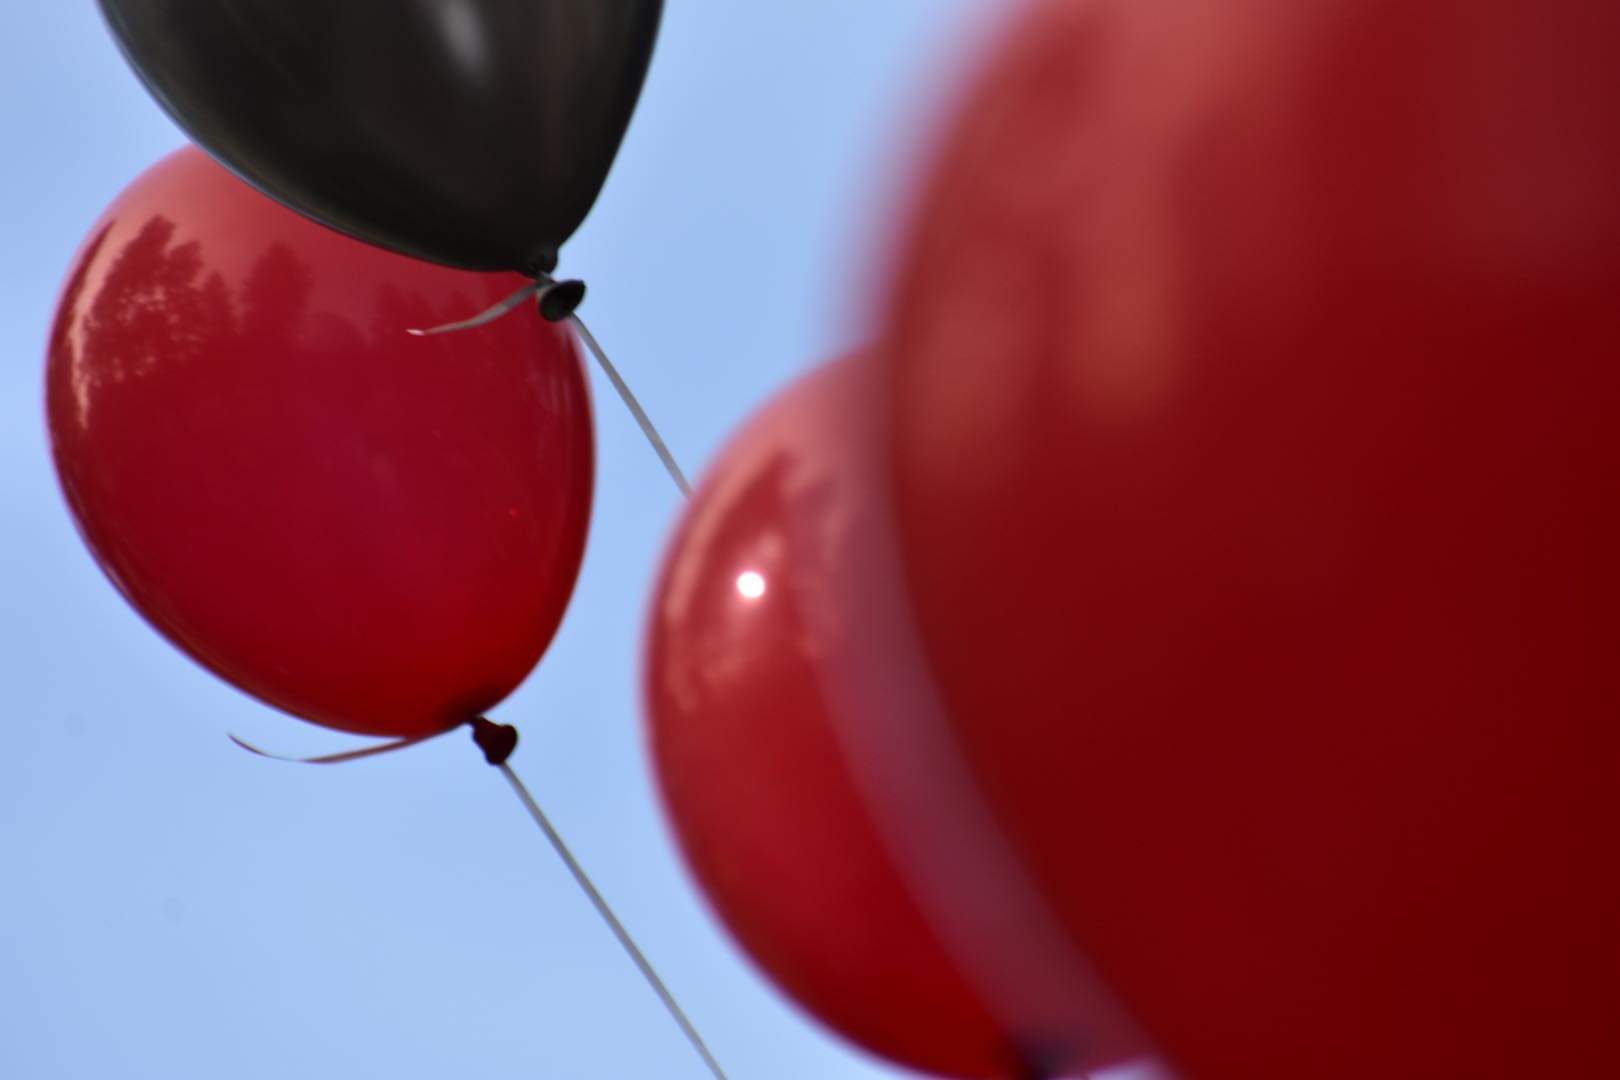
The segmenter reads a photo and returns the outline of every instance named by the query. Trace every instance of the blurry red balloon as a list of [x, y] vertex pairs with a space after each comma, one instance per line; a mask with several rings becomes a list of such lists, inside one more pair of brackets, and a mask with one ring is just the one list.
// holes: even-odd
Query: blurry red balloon
[[190, 656], [249, 693], [314, 723], [371, 735], [420, 736], [464, 722], [506, 697], [537, 663], [563, 615], [582, 557], [594, 471], [588, 390], [573, 346], [563, 331], [526, 312], [479, 330], [433, 338], [411, 338], [405, 330], [458, 318], [516, 290], [524, 278], [450, 270], [383, 252], [313, 224], [252, 190], [192, 148], [161, 162], [124, 192], [96, 226], [68, 277], [49, 345], [48, 415], [59, 479], [86, 541], [111, 579], [142, 614]]
[[1222, 4], [1051, 1], [1035, 8], [995, 61], [949, 137], [908, 246], [891, 312], [893, 449], [902, 547], [926, 652], [973, 770], [1072, 933], [1169, 1053], [1201, 1080], [1620, 1075], [1620, 329], [1620, 7], [1579, 1], [1470, 3], [1239, 1]]
[[[969, 956], [940, 933], [939, 914], [968, 903], [984, 884], [964, 877], [927, 896], [895, 853], [892, 827], [912, 824], [886, 798], [920, 779], [926, 798], [950, 799], [948, 777], [914, 775], [927, 764], [919, 753], [892, 767], [884, 762], [870, 730], [914, 719], [927, 705], [901, 688], [873, 688], [902, 664], [891, 582], [880, 578], [882, 527], [867, 427], [876, 417], [859, 364], [842, 360], [792, 387], [750, 422], [726, 449], [697, 492], [671, 546], [654, 599], [646, 661], [651, 749], [666, 802], [689, 862], [719, 912], [749, 952], [784, 989], [824, 1022], [876, 1053], [916, 1068], [962, 1077], [1054, 1076], [1060, 1066], [1116, 1060], [1138, 1046], [1108, 1010], [1042, 976], [1055, 958], [1038, 949], [1034, 965], [1009, 956], [1030, 928], [1004, 903], [971, 937]], [[977, 981], [986, 956], [994, 964], [1019, 963], [1014, 996]]]

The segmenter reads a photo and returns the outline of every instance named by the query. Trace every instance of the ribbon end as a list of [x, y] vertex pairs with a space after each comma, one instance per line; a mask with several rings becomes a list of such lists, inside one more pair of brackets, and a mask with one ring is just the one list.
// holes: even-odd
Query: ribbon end
[[240, 748], [259, 757], [292, 764], [325, 765], [338, 764], [394, 752], [436, 737], [444, 732], [436, 732], [431, 734], [400, 739], [356, 750], [305, 758], [286, 756], [269, 752], [259, 748], [231, 733], [227, 733], [229, 739]]
[[413, 336], [422, 337], [474, 329], [488, 324], [500, 318], [520, 306], [523, 302], [539, 293], [542, 286], [536, 282], [525, 286], [481, 313], [465, 320], [425, 329], [407, 329], [407, 333]]

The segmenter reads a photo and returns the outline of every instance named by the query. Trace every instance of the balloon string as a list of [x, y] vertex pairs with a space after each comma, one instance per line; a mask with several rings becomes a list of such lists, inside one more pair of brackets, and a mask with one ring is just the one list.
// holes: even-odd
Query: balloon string
[[457, 332], [478, 328], [495, 321], [515, 309], [528, 299], [541, 291], [542, 284], [537, 282], [525, 286], [481, 313], [461, 321], [424, 329], [412, 328], [405, 331], [412, 336], [425, 337]]
[[298, 764], [325, 765], [338, 764], [398, 751], [436, 737], [445, 732], [437, 732], [432, 734], [401, 739], [356, 750], [314, 757], [302, 758], [273, 753], [262, 749], [228, 732], [228, 738], [239, 747], [255, 755], [272, 760]]
[[684, 496], [690, 497], [691, 489], [687, 479], [653, 423], [591, 332], [577, 314], [569, 314], [567, 320], [593, 355], [638, 423], [643, 433], [658, 455], [671, 478]]
[[423, 329], [414, 328], [406, 330], [410, 335], [424, 337], [475, 329], [500, 319], [532, 297], [537, 297], [542, 316], [552, 322], [567, 321], [592, 354], [633, 416], [679, 490], [686, 496], [692, 494], [689, 483], [652, 421], [593, 335], [573, 311], [584, 298], [584, 285], [576, 281], [556, 281], [546, 275], [540, 275], [535, 282], [520, 289], [479, 314], [461, 321]]
[[[517, 731], [510, 726], [495, 724], [482, 717], [472, 720], [472, 736], [489, 763], [499, 768], [532, 818], [541, 830], [580, 887], [702, 1059], [716, 1080], [726, 1080], [725, 1074], [693, 1024], [606, 901], [522, 781], [506, 761], [517, 745]], [[267, 752], [232, 734], [228, 737], [239, 747], [258, 756], [280, 761], [302, 764], [330, 765], [396, 751], [436, 737], [444, 732], [401, 739], [357, 750], [311, 758], [294, 758]]]
[[692, 1023], [597, 889], [522, 781], [504, 760], [495, 764], [501, 771], [535, 822], [542, 831], [575, 880], [659, 998], [716, 1080], [726, 1080], [723, 1070]]

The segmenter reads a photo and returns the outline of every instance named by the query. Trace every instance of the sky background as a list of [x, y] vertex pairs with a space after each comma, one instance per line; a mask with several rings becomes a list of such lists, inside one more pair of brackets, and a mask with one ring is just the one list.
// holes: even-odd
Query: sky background
[[[123, 64], [91, 0], [10, 1], [0, 16], [0, 204], [5, 218], [0, 338], [0, 670], [8, 704], [0, 723], [0, 1077], [34, 1080], [369, 1078], [704, 1077], [703, 1069], [497, 776], [459, 734], [391, 757], [323, 770], [254, 759], [225, 740], [229, 731], [285, 753], [326, 753], [355, 743], [258, 705], [182, 657], [124, 604], [81, 546], [57, 490], [42, 423], [43, 345], [60, 281], [85, 231], [123, 186], [183, 140]], [[592, 285], [583, 313], [658, 421], [677, 456], [696, 473], [740, 421], [799, 371], [860, 343], [908, 176], [989, 22], [995, 0], [676, 0], [670, 5], [640, 108], [599, 203], [565, 251], [561, 270]], [[900, 1076], [823, 1032], [776, 993], [724, 937], [680, 863], [652, 787], [639, 721], [639, 645], [651, 576], [679, 508], [674, 488], [596, 373], [599, 465], [591, 541], [572, 608], [548, 657], [496, 716], [524, 732], [514, 762], [736, 1080]]]

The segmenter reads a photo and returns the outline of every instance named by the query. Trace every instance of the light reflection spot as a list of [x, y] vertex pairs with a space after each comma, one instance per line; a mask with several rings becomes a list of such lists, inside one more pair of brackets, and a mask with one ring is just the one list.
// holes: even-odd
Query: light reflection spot
[[756, 600], [762, 597], [766, 591], [766, 581], [762, 574], [755, 571], [749, 570], [740, 574], [736, 580], [736, 590], [745, 600]]

